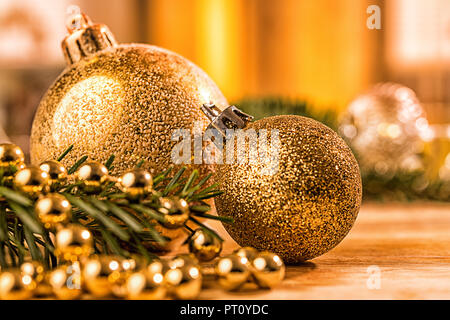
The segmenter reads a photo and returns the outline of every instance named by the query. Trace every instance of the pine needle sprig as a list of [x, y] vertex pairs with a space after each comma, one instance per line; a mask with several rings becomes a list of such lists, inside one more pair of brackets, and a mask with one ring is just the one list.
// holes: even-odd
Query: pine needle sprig
[[[159, 224], [163, 218], [160, 209], [159, 198], [170, 196], [177, 196], [186, 200], [191, 208], [189, 222], [201, 228], [218, 239], [223, 240], [216, 232], [202, 223], [198, 218], [218, 220], [232, 224], [232, 219], [209, 214], [211, 207], [205, 200], [221, 194], [216, 185], [207, 186], [206, 184], [211, 175], [200, 178], [199, 172], [195, 169], [187, 176], [187, 168], [183, 167], [173, 174], [173, 168], [171, 167], [164, 171], [153, 175], [153, 185], [154, 193], [138, 201], [132, 201], [117, 187], [114, 181], [105, 184], [97, 195], [86, 194], [80, 187], [80, 183], [72, 179], [57, 186], [53, 192], [63, 195], [72, 205], [72, 223], [83, 225], [93, 234], [95, 253], [113, 254], [128, 257], [133, 254], [139, 254], [150, 260], [156, 258], [153, 249], [171, 241], [158, 231], [162, 228]], [[7, 178], [0, 171], [0, 266], [4, 268], [17, 266], [29, 258], [40, 261], [50, 268], [56, 267], [58, 262], [56, 258], [52, 232], [43, 227], [34, 210], [35, 200], [15, 189]], [[68, 169], [68, 174], [74, 174], [89, 158], [84, 155]], [[110, 171], [114, 166], [115, 158], [112, 154], [104, 164]], [[59, 162], [73, 150], [72, 145], [58, 157]], [[189, 233], [195, 232], [192, 227], [185, 224], [184, 228]], [[135, 167], [140, 168], [146, 162], [138, 161]]]

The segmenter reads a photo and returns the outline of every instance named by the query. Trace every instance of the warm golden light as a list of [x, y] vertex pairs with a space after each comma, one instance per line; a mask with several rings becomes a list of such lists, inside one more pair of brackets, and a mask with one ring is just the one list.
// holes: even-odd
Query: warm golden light
[[[124, 92], [119, 82], [106, 76], [93, 76], [74, 85], [65, 95], [56, 108], [53, 120], [53, 137], [54, 141], [57, 146], [66, 146], [72, 144], [76, 144], [81, 140], [93, 149], [116, 129], [110, 124], [118, 123], [123, 111], [123, 102]], [[72, 126], [73, 123], [83, 123], [79, 126]], [[91, 137], [87, 141], [85, 137]]]

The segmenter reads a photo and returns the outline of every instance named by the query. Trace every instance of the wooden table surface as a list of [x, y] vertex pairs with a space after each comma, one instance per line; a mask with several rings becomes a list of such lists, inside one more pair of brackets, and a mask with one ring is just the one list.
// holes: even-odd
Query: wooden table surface
[[[450, 204], [436, 203], [414, 203], [410, 204], [364, 204], [354, 226], [346, 238], [335, 248], [326, 254], [301, 265], [287, 267], [285, 280], [274, 290], [258, 290], [250, 286], [240, 292], [232, 293], [222, 291], [214, 281], [205, 281], [205, 288], [200, 295], [199, 299], [450, 299]], [[215, 225], [226, 238], [223, 254], [229, 253], [238, 246], [227, 235], [220, 225]], [[368, 269], [375, 271], [370, 280]]]

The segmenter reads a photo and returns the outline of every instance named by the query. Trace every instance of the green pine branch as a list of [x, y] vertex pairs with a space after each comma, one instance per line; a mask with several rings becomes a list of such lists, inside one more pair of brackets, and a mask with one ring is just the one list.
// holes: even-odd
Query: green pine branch
[[[196, 218], [220, 220], [226, 223], [231, 223], [232, 219], [207, 214], [211, 208], [204, 200], [214, 197], [221, 194], [216, 185], [204, 187], [211, 175], [204, 177], [200, 179], [198, 171], [194, 170], [187, 176], [184, 166], [172, 176], [172, 167], [153, 176], [154, 193], [137, 202], [130, 201], [123, 192], [116, 188], [115, 183], [107, 183], [99, 194], [95, 196], [84, 193], [77, 182], [72, 182], [59, 185], [55, 191], [65, 196], [72, 205], [72, 223], [83, 225], [90, 230], [94, 238], [94, 249], [96, 253], [113, 253], [121, 256], [128, 257], [133, 253], [137, 253], [149, 259], [156, 258], [151, 248], [165, 243], [169, 240], [158, 232], [157, 224], [163, 220], [159, 210], [159, 198], [163, 196], [176, 196], [184, 198], [190, 205], [191, 216], [189, 220], [212, 235], [222, 240], [216, 232], [202, 223]], [[40, 261], [50, 268], [57, 265], [51, 233], [42, 226], [34, 211], [35, 200], [9, 186], [0, 171], [0, 264], [2, 268], [17, 266], [28, 257]], [[73, 174], [89, 158], [84, 156], [68, 169], [68, 174]], [[111, 170], [115, 159], [113, 155], [106, 161], [105, 166]], [[73, 149], [72, 145], [57, 158], [60, 162]], [[189, 232], [194, 232], [189, 226], [185, 225], [185, 229]], [[137, 168], [142, 166], [144, 162], [140, 161], [136, 164]]]

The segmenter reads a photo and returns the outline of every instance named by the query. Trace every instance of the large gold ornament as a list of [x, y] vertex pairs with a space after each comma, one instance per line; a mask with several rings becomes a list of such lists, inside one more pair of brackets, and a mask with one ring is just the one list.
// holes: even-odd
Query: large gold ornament
[[202, 70], [181, 56], [159, 47], [141, 44], [118, 44], [111, 33], [105, 25], [91, 23], [85, 15], [76, 15], [74, 19], [79, 28], [69, 28], [70, 34], [63, 40], [63, 48], [68, 66], [48, 91], [39, 106], [34, 120], [31, 137], [31, 161], [36, 165], [47, 159], [56, 159], [69, 145], [74, 144], [74, 148], [63, 160], [64, 165], [71, 165], [84, 154], [103, 163], [114, 153], [116, 157], [114, 173], [121, 173], [132, 168], [140, 160], [146, 160], [143, 168], [161, 171], [171, 165], [171, 150], [178, 141], [172, 141], [172, 134], [174, 130], [182, 128], [192, 130], [196, 121], [200, 131], [205, 129], [208, 123], [200, 109], [201, 104], [214, 101], [220, 106], [226, 107], [227, 101], [215, 84]]
[[[219, 216], [233, 217], [235, 223], [223, 225], [237, 243], [243, 246], [252, 246], [259, 250], [268, 250], [281, 256], [287, 263], [296, 263], [316, 257], [330, 250], [344, 238], [351, 228], [357, 216], [360, 207], [362, 194], [361, 179], [358, 165], [350, 149], [345, 143], [333, 130], [314, 120], [299, 116], [278, 116], [266, 118], [255, 122], [249, 122], [250, 117], [232, 106], [221, 113], [214, 107], [204, 106], [205, 113], [212, 119], [211, 127], [218, 129], [221, 134], [225, 134], [224, 129], [253, 129], [263, 137], [263, 129], [267, 130], [267, 144], [259, 143], [255, 157], [247, 157], [240, 164], [236, 161], [216, 166], [217, 173], [215, 179], [224, 193], [214, 199]], [[259, 153], [269, 155], [260, 158]]]

